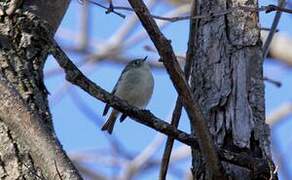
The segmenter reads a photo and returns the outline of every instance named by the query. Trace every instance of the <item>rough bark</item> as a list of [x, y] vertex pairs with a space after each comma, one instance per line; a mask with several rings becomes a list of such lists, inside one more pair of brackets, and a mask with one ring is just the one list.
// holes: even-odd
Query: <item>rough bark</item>
[[[22, 10], [10, 16], [3, 16], [0, 23], [0, 63], [1, 87], [0, 130], [0, 179], [7, 179], [80, 179], [80, 177], [64, 152], [55, 135], [52, 124], [52, 118], [49, 110], [47, 98], [47, 91], [44, 85], [43, 78], [43, 68], [48, 53], [46, 47], [46, 43], [42, 38], [42, 28], [51, 30], [52, 34], [55, 32], [69, 4], [69, 0], [51, 1], [28, 1], [23, 2]], [[46, 20], [49, 24], [42, 23], [36, 19], [35, 14]], [[43, 152], [47, 149], [47, 154]]]
[[[197, 37], [197, 47], [193, 65], [192, 80], [193, 91], [195, 98], [202, 107], [204, 115], [208, 121], [208, 126], [214, 141], [218, 147], [223, 147], [234, 152], [244, 152], [254, 157], [260, 158], [264, 158], [267, 162], [271, 162], [270, 145], [270, 129], [265, 123], [264, 89], [263, 78], [263, 63], [259, 28], [258, 25], [258, 14], [254, 12], [235, 11], [227, 15], [206, 19], [201, 19], [199, 22]], [[240, 5], [257, 7], [257, 0], [202, 0], [198, 3], [200, 14], [206, 14], [210, 12], [218, 11]], [[227, 174], [235, 179], [255, 179], [260, 177], [250, 173], [250, 169], [239, 167], [229, 163], [223, 162], [223, 165]], [[204, 179], [205, 171], [201, 158], [193, 158], [193, 173], [197, 179]], [[259, 175], [263, 178], [268, 179], [270, 175], [269, 173]], [[198, 157], [198, 152], [193, 152], [193, 156]], [[271, 172], [273, 171], [271, 166]]]

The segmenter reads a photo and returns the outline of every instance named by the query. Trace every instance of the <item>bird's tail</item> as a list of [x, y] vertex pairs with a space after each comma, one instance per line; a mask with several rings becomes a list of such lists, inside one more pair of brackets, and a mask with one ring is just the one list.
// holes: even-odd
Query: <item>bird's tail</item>
[[113, 130], [114, 126], [115, 123], [118, 116], [119, 112], [113, 109], [107, 121], [106, 121], [101, 129], [103, 131], [108, 131], [109, 134], [111, 134]]

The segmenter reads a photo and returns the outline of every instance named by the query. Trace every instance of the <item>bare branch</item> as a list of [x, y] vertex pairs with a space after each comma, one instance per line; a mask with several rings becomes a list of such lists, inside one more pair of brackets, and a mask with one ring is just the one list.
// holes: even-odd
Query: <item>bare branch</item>
[[[222, 16], [230, 13], [236, 10], [241, 10], [254, 12], [258, 12], [265, 11], [266, 13], [275, 12], [273, 11], [279, 12], [283, 12], [287, 13], [292, 14], [292, 9], [285, 8], [279, 4], [279, 6], [272, 5], [264, 6], [257, 8], [246, 6], [242, 6], [232, 7], [232, 8], [219, 11], [209, 12], [209, 14], [194, 16], [192, 16], [192, 19], [215, 18], [214, 17]], [[124, 18], [126, 16], [115, 11], [113, 10], [115, 9], [117, 10], [134, 11], [132, 8], [123, 6], [113, 6], [112, 3], [110, 7], [107, 7], [99, 3], [92, 0], [80, 0], [80, 2], [87, 1], [100, 7], [106, 9], [106, 12], [112, 12]], [[150, 14], [151, 18], [167, 21], [173, 22], [185, 20], [189, 20], [191, 16], [183, 16], [167, 17]]]
[[[182, 131], [175, 128], [168, 123], [154, 116], [150, 111], [146, 110], [140, 110], [137, 108], [130, 105], [125, 101], [111, 94], [95, 84], [86, 77], [81, 72], [72, 62], [53, 39], [52, 42], [50, 50], [52, 54], [56, 59], [59, 64], [64, 70], [66, 75], [66, 79], [73, 84], [78, 86], [92, 96], [103, 102], [108, 104], [119, 111], [125, 113], [135, 121], [158, 131], [168, 136], [172, 137], [181, 142], [194, 148], [199, 149], [199, 145], [195, 137]], [[240, 166], [247, 167], [255, 171], [259, 169], [269, 169], [268, 166], [264, 160], [255, 158], [240, 154], [230, 152], [234, 156], [229, 156], [228, 150], [218, 150], [218, 154], [221, 159], [231, 162], [235, 164], [240, 164]], [[238, 158], [245, 158], [245, 161], [237, 162]]]
[[109, 93], [91, 81], [85, 76], [82, 73], [72, 62], [56, 43], [55, 40], [52, 44], [51, 52], [61, 67], [65, 70], [66, 78], [69, 82], [78, 86], [94, 97], [100, 100], [105, 103], [107, 103], [114, 108], [122, 112], [125, 112], [129, 117], [134, 118], [134, 120], [165, 134], [176, 138], [180, 141], [184, 143], [189, 145], [193, 145], [192, 142], [196, 144], [194, 137], [189, 135], [182, 131], [177, 130], [162, 120], [154, 116], [150, 111], [144, 110], [140, 110], [137, 108], [130, 105], [125, 101]]
[[151, 16], [145, 4], [140, 0], [129, 0], [129, 2], [135, 11], [141, 22], [157, 49], [167, 70], [174, 85], [180, 97], [190, 119], [195, 129], [201, 151], [206, 160], [208, 171], [215, 177], [222, 178], [223, 176], [221, 169], [220, 161], [219, 161], [209, 132], [207, 128], [206, 123], [199, 105], [195, 102], [191, 91], [180, 67], [177, 61], [169, 41], [164, 36], [160, 31], [157, 25]]
[[262, 79], [274, 85], [279, 88], [280, 87], [282, 86], [282, 83], [279, 81], [272, 79], [268, 77], [265, 77]]
[[106, 14], [113, 13], [117, 15], [122, 18], [125, 18], [126, 16], [124, 14], [114, 11], [115, 8], [114, 8], [112, 3], [110, 1], [110, 5], [111, 6], [107, 7], [101, 4], [94, 1], [88, 0], [79, 0], [79, 1], [82, 5], [84, 2], [88, 2], [96, 5], [104, 9], [106, 9], [106, 13], [105, 11]]
[[[160, 170], [159, 179], [162, 180], [166, 179], [167, 172], [169, 164], [171, 152], [173, 147], [174, 139], [170, 137], [168, 137], [166, 143], [162, 158]], [[171, 125], [177, 128], [181, 114], [182, 110], [182, 103], [179, 97], [178, 97], [173, 113], [171, 121]]]
[[[126, 48], [134, 46], [140, 41], [147, 38], [148, 37], [145, 31], [139, 31], [141, 32], [137, 33], [130, 38], [126, 40], [125, 45]], [[172, 16], [174, 17], [179, 16], [186, 13], [189, 13], [190, 9], [189, 5], [185, 4], [187, 5], [182, 5], [173, 10], [170, 11], [165, 14], [165, 16]], [[171, 23], [170, 21], [164, 21], [160, 20], [156, 22], [160, 28], [164, 28], [165, 27]], [[146, 6], [149, 8], [149, 5]]]
[[[186, 58], [186, 62], [184, 68], [184, 74], [187, 82], [188, 80], [190, 75], [191, 69], [195, 48], [196, 37], [197, 25], [197, 20], [195, 19], [191, 19], [190, 22], [190, 27], [189, 40], [187, 53]], [[167, 172], [171, 153], [174, 141], [174, 139], [168, 136], [167, 140], [162, 159], [161, 167], [160, 172], [159, 179], [162, 180], [166, 179]], [[182, 105], [182, 100], [178, 96], [176, 103], [175, 108], [173, 112], [171, 123], [171, 125], [172, 125], [176, 128], [178, 127], [179, 121], [181, 115], [183, 104]], [[197, 14], [197, 4], [198, 4], [196, 0], [192, 0], [191, 13], [191, 17], [196, 16]]]
[[[282, 13], [281, 11], [277, 11], [272, 24], [271, 29], [267, 38], [263, 47], [263, 59], [265, 59], [266, 58], [269, 51], [269, 48], [275, 33], [277, 29], [278, 24], [280, 20]], [[285, 7], [286, 3], [286, 0], [279, 0], [278, 7], [281, 8]]]

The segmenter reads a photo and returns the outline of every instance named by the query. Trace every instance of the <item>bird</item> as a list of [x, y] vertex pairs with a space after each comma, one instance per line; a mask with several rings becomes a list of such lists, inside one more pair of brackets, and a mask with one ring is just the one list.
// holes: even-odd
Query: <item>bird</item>
[[[143, 59], [135, 59], [131, 61], [126, 65], [121, 74], [111, 93], [120, 98], [126, 101], [130, 104], [138, 108], [145, 108], [149, 102], [153, 93], [154, 85], [154, 80], [150, 65], [146, 62], [147, 56]], [[109, 117], [100, 130], [106, 131], [111, 135], [116, 121], [116, 120], [120, 114], [120, 112], [112, 108], [111, 115], [110, 113]], [[106, 104], [103, 113], [103, 117], [107, 114], [110, 108], [109, 104]], [[127, 116], [126, 114], [122, 114], [120, 118], [120, 122], [123, 122]]]

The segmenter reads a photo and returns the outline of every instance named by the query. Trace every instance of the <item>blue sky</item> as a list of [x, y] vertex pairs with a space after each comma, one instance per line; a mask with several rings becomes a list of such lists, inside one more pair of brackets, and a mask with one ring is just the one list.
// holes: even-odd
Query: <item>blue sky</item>
[[[102, 149], [110, 147], [104, 133], [100, 131], [97, 125], [105, 120], [101, 115], [103, 110], [104, 104], [91, 97], [81, 90], [65, 82], [63, 72], [57, 76], [47, 77], [46, 82], [47, 87], [51, 94], [49, 100], [55, 128], [58, 136], [64, 148], [68, 152], [74, 152], [82, 150]], [[290, 102], [292, 97], [291, 93], [292, 85], [291, 80], [292, 74], [291, 69], [277, 62], [266, 60], [264, 67], [264, 74], [269, 77], [281, 81], [283, 85], [280, 89], [266, 82], [266, 108], [267, 114], [284, 102]], [[155, 115], [163, 119], [169, 119], [169, 114], [173, 108], [176, 98], [176, 93], [167, 75], [164, 70], [154, 70], [155, 87], [153, 96], [151, 101], [147, 108], [151, 110]], [[137, 153], [143, 150], [152, 140], [157, 133], [150, 129], [131, 120], [127, 119], [125, 123], [115, 125], [114, 135], [119, 138], [124, 147], [130, 152]], [[91, 18], [90, 41], [91, 50], [94, 50], [97, 44], [106, 40], [116, 31], [124, 19], [112, 14], [106, 15], [103, 9], [96, 7], [90, 7]], [[72, 47], [78, 43], [77, 38], [80, 27], [80, 15], [81, 5], [76, 1], [72, 1], [69, 9], [55, 38], [60, 42], [63, 47]], [[92, 80], [110, 92], [119, 76], [124, 66], [106, 62], [102, 62], [97, 64], [90, 64], [86, 68], [82, 68], [83, 72]], [[287, 153], [292, 147], [292, 134], [290, 130], [292, 126], [291, 116], [290, 117], [273, 127], [272, 136], [278, 147], [278, 152], [285, 154], [287, 168], [292, 171], [291, 153]], [[188, 21], [182, 21], [173, 23], [163, 30], [166, 36], [172, 40], [172, 44], [176, 52], [182, 54], [186, 51], [188, 30]], [[142, 47], [146, 45], [153, 45], [148, 39], [136, 45], [127, 51], [127, 55], [134, 58], [148, 56], [153, 59], [159, 58], [155, 53], [147, 52]], [[292, 19], [290, 15], [284, 14], [278, 28], [281, 32], [291, 36], [291, 29]], [[274, 13], [267, 14], [261, 13], [260, 18], [262, 27], [270, 27]], [[189, 124], [184, 112], [180, 122], [180, 129], [189, 132]], [[46, 72], [58, 66], [53, 58], [49, 56], [45, 69]], [[83, 56], [76, 53], [69, 53], [70, 58], [76, 63], [82, 60]], [[141, 179], [152, 178], [157, 176], [158, 171], [156, 170], [150, 173], [143, 175]], [[162, 8], [156, 8], [152, 11], [156, 14], [166, 11], [169, 7], [165, 6]], [[78, 100], [88, 105], [88, 108], [75, 106]], [[176, 167], [181, 170], [182, 166], [190, 164], [189, 160], [180, 163]], [[260, 5], [266, 5], [272, 3], [276, 1], [260, 1]], [[97, 165], [97, 169], [110, 173], [110, 171]], [[155, 157], [161, 157], [161, 149], [155, 155]], [[139, 32], [142, 26], [140, 26], [134, 30]], [[85, 116], [82, 109], [88, 111]], [[176, 179], [175, 176], [170, 176], [169, 179]], [[64, 90], [64, 85], [68, 88]], [[177, 148], [180, 144], [176, 143]]]

